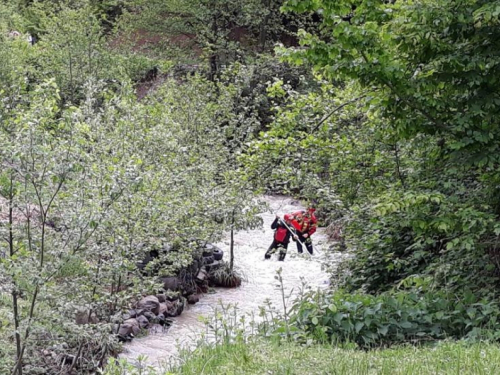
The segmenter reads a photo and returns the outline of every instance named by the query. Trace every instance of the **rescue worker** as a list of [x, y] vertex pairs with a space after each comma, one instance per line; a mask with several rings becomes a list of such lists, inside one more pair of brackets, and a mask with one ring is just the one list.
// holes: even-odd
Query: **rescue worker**
[[315, 233], [317, 228], [317, 219], [314, 214], [315, 208], [311, 206], [306, 210], [299, 211], [288, 215], [291, 223], [295, 229], [299, 241], [297, 241], [297, 247], [298, 253], [303, 253], [301, 242], [305, 245], [308, 251], [312, 256], [313, 252], [313, 246], [311, 238], [311, 235]]
[[[272, 254], [278, 250], [279, 252], [279, 261], [284, 261], [286, 254], [291, 235], [295, 239], [298, 237], [292, 232], [293, 228], [290, 223], [287, 228], [287, 226], [277, 214], [275, 219], [271, 225], [271, 229], [275, 229], [273, 241], [269, 248], [265, 254], [265, 259], [270, 259]], [[285, 215], [285, 220], [287, 220], [287, 215]]]

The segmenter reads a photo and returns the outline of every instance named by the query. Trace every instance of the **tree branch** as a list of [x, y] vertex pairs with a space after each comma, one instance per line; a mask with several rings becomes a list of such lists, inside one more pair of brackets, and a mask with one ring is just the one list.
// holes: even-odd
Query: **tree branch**
[[342, 104], [335, 108], [316, 124], [316, 126], [308, 133], [312, 133], [318, 130], [321, 125], [334, 114], [342, 109], [348, 105], [356, 102], [364, 98], [369, 94], [367, 93], [366, 93], [362, 95]]

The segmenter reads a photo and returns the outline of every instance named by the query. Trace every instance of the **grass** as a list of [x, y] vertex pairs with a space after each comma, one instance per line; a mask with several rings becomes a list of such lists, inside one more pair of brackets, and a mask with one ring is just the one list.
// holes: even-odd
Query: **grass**
[[500, 346], [493, 344], [470, 344], [444, 342], [433, 348], [415, 348], [411, 346], [380, 350], [366, 351], [343, 349], [327, 346], [318, 346], [304, 347], [290, 343], [279, 345], [266, 341], [260, 340], [247, 344], [241, 343], [200, 348], [186, 358], [184, 364], [168, 374], [198, 375], [203, 374], [231, 375], [236, 374], [260, 375], [264, 374], [283, 375], [288, 374], [347, 374], [351, 375], [371, 374], [404, 375], [449, 374], [500, 374]]

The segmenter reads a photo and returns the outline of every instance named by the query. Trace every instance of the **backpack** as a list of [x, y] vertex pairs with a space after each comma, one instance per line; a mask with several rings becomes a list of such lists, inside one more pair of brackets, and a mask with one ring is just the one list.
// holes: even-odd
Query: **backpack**
[[276, 241], [277, 242], [281, 242], [282, 244], [285, 240], [288, 232], [287, 228], [280, 226], [276, 229], [274, 237]]

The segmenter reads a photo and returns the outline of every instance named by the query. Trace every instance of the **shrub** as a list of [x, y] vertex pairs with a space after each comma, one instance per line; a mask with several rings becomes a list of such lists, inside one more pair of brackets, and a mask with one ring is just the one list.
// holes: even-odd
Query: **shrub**
[[223, 287], [227, 287], [231, 288], [240, 286], [243, 279], [243, 277], [239, 271], [231, 268], [228, 262], [224, 262], [218, 267], [210, 270], [210, 281], [212, 285], [217, 286]]
[[443, 189], [444, 193], [411, 191], [401, 192], [388, 189], [369, 204], [354, 210], [352, 217], [346, 227], [347, 244], [353, 256], [346, 260], [343, 267], [349, 271], [339, 275], [342, 287], [349, 290], [362, 290], [371, 293], [387, 291], [398, 283], [413, 275], [432, 276], [435, 285], [443, 286], [449, 289], [460, 290], [467, 287], [480, 294], [496, 293], [498, 282], [498, 268], [491, 253], [496, 247], [496, 232], [500, 233], [495, 215], [488, 211], [492, 207], [478, 203], [481, 197], [460, 197], [461, 191], [468, 191], [467, 185], [458, 183], [451, 186], [460, 193], [453, 193], [449, 190]]
[[416, 343], [447, 338], [459, 339], [463, 338], [474, 341], [485, 338], [495, 340], [500, 338], [500, 324], [498, 320], [500, 310], [497, 304], [483, 300], [479, 301], [470, 291], [460, 296], [439, 292], [429, 292], [422, 294], [409, 291], [388, 292], [375, 296], [361, 293], [349, 294], [341, 290], [334, 293], [310, 292], [303, 295], [301, 299], [294, 304], [291, 311], [291, 324], [298, 328], [298, 332], [304, 332], [319, 341], [354, 342], [362, 347], [384, 346], [406, 342]]

